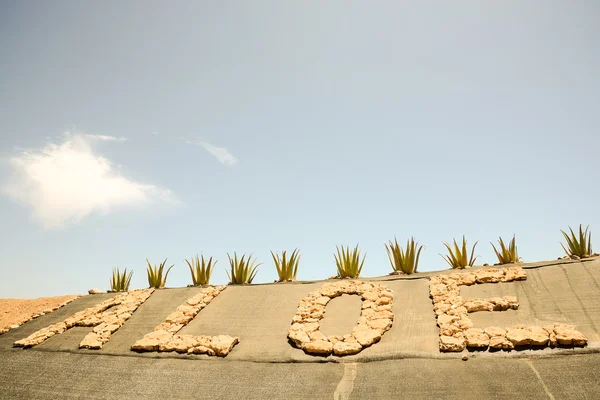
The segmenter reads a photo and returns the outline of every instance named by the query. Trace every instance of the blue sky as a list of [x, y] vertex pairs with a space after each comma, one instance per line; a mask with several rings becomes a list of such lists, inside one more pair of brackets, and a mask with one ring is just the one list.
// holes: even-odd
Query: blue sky
[[146, 287], [145, 258], [155, 263], [166, 257], [175, 264], [167, 286], [185, 286], [191, 282], [185, 258], [199, 253], [219, 259], [212, 281], [226, 284], [227, 252], [254, 253], [262, 263], [255, 282], [271, 282], [277, 276], [268, 250], [302, 249], [300, 279], [322, 279], [335, 274], [333, 255], [336, 244], [359, 245], [367, 254], [363, 274], [372, 277], [391, 271], [383, 243], [395, 236], [403, 242], [412, 235], [424, 245], [420, 270], [445, 270], [443, 242], [465, 235], [471, 243], [479, 239], [480, 262], [495, 262], [489, 241], [515, 234], [524, 261], [552, 260], [561, 255], [561, 230], [582, 223], [600, 229], [598, 170], [600, 137], [600, 3], [592, 1], [431, 2], [427, 1], [256, 1], [140, 2], [0, 2], [0, 216], [1, 226], [0, 297], [34, 297], [84, 292], [93, 287], [106, 289], [113, 266], [135, 270], [131, 287]]

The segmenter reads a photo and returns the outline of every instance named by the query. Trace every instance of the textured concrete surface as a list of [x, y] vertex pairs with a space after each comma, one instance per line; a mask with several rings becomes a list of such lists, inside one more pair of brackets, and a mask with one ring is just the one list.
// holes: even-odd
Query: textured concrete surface
[[[0, 398], [270, 398], [299, 398], [370, 399], [403, 397], [420, 398], [474, 398], [599, 399], [600, 345], [600, 258], [583, 262], [554, 262], [526, 265], [527, 281], [477, 285], [461, 289], [463, 297], [517, 296], [520, 306], [518, 311], [472, 313], [471, 317], [477, 327], [525, 325], [541, 325], [552, 322], [572, 323], [589, 338], [589, 346], [582, 349], [534, 349], [506, 352], [470, 352], [471, 358], [464, 363], [457, 354], [441, 354], [438, 350], [438, 332], [428, 292], [428, 273], [407, 277], [375, 278], [394, 290], [394, 324], [380, 342], [357, 355], [343, 358], [308, 356], [288, 343], [287, 332], [299, 300], [324, 282], [229, 287], [201, 312], [181, 333], [214, 335], [225, 334], [239, 336], [241, 341], [225, 359], [210, 359], [206, 356], [190, 356], [171, 353], [136, 353], [129, 350], [131, 345], [165, 319], [168, 314], [200, 289], [190, 288], [157, 290], [112, 337], [101, 351], [80, 350], [77, 345], [91, 328], [74, 328], [31, 349], [13, 348], [12, 343], [36, 331], [106, 299], [110, 294], [85, 296], [52, 313], [33, 320], [0, 336]], [[352, 328], [360, 311], [359, 297], [346, 295], [332, 301], [322, 322], [322, 330], [329, 334], [342, 334]]]
[[94, 399], [258, 399], [386, 399], [399, 398], [422, 399], [600, 399], [600, 386], [597, 378], [600, 373], [600, 355], [582, 355], [537, 359], [475, 358], [465, 362], [457, 359], [410, 359], [365, 363], [255, 363], [217, 359], [193, 361], [176, 359], [163, 359], [34, 351], [26, 352], [7, 352], [0, 349], [0, 398], [5, 399], [73, 399], [77, 398]]

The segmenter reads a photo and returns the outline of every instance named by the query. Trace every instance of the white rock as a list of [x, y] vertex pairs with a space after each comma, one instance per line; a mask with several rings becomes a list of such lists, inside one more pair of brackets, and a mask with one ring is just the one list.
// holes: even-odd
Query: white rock
[[362, 350], [362, 346], [357, 342], [353, 343], [350, 343], [339, 341], [333, 345], [333, 350], [334, 354], [340, 356], [356, 354]]
[[310, 342], [310, 339], [306, 332], [302, 330], [293, 330], [295, 331], [290, 331], [288, 335], [289, 339], [293, 341], [296, 345], [298, 348], [302, 348], [305, 344]]
[[458, 352], [465, 350], [466, 344], [464, 338], [458, 338], [447, 336], [441, 336], [440, 339], [440, 347], [439, 345], [441, 351]]
[[303, 348], [304, 351], [310, 354], [327, 355], [331, 354], [333, 350], [333, 344], [329, 342], [323, 341], [313, 341], [315, 342], [306, 343]]
[[219, 335], [211, 338], [210, 348], [214, 351], [217, 356], [224, 356], [228, 355], [232, 348], [239, 342], [239, 338], [226, 335]]
[[381, 335], [378, 330], [372, 329], [367, 329], [358, 327], [353, 330], [353, 335], [358, 343], [359, 343], [364, 347], [369, 346], [377, 342], [381, 339]]

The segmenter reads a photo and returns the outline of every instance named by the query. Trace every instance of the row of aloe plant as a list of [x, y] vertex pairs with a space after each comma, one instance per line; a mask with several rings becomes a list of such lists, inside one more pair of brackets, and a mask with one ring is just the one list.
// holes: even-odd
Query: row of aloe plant
[[[393, 270], [392, 274], [412, 274], [417, 272], [420, 255], [424, 247], [411, 237], [404, 248], [395, 239], [384, 246]], [[358, 278], [362, 271], [366, 255], [362, 255], [358, 245], [352, 249], [348, 246], [336, 246], [334, 257], [337, 269], [337, 278]], [[252, 254], [239, 257], [235, 251], [233, 257], [228, 254], [230, 270], [226, 271], [231, 284], [251, 284], [256, 276], [260, 265]], [[561, 230], [567, 244], [561, 244], [569, 259], [580, 259], [598, 255], [592, 252], [591, 241], [591, 233], [588, 226], [584, 231], [580, 224], [578, 235], [569, 227], [570, 234]], [[443, 242], [448, 251], [448, 255], [441, 255], [452, 269], [461, 269], [472, 267], [478, 257], [474, 255], [478, 241], [472, 247], [469, 253], [466, 239], [463, 235], [461, 245], [453, 239], [453, 245]], [[278, 282], [288, 282], [297, 280], [298, 267], [301, 256], [297, 248], [288, 256], [287, 252], [271, 253], [279, 278]], [[186, 261], [190, 270], [194, 287], [208, 285], [217, 261], [211, 257], [207, 259], [197, 255]], [[490, 242], [498, 260], [497, 265], [522, 262], [518, 252], [515, 235], [507, 244], [500, 236], [497, 246]], [[161, 263], [154, 266], [147, 260], [147, 274], [149, 286], [155, 288], [165, 287], [167, 277], [174, 264], [165, 270], [167, 258]], [[128, 291], [133, 271], [127, 273], [127, 268], [122, 272], [116, 267], [110, 281], [112, 291]]]

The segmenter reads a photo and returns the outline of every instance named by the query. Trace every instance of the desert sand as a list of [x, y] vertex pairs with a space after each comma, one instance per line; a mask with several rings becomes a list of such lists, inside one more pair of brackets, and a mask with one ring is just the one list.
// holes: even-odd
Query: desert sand
[[78, 297], [75, 295], [67, 295], [65, 296], [48, 297], [35, 299], [12, 299], [10, 298], [0, 299], [0, 330], [8, 328], [13, 325], [19, 325], [31, 319], [32, 315], [42, 312], [46, 310], [50, 310]]

